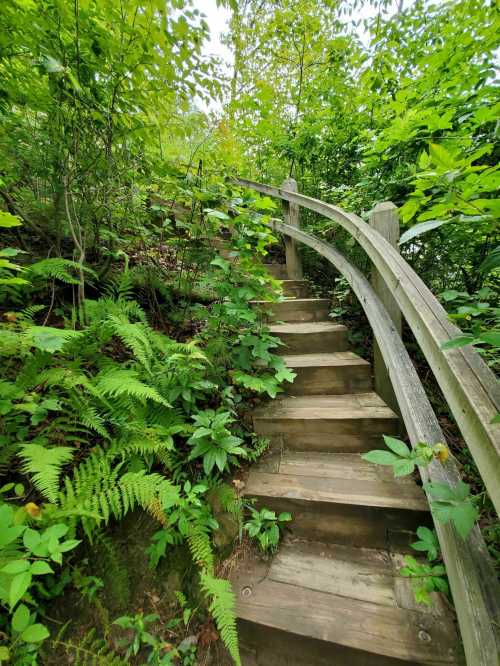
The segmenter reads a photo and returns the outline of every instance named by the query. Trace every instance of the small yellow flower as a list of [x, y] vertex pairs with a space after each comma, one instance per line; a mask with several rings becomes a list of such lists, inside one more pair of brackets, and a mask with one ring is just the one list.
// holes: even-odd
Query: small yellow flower
[[449, 449], [444, 443], [438, 443], [433, 446], [434, 457], [438, 459], [441, 463], [445, 463], [449, 456]]
[[28, 502], [28, 503], [24, 505], [24, 510], [33, 518], [37, 518], [41, 516], [42, 509], [36, 504], [32, 502]]

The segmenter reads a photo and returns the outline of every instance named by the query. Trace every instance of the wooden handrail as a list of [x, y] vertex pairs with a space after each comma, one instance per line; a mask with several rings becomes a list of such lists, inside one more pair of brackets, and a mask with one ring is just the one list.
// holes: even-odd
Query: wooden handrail
[[429, 364], [470, 450], [496, 511], [500, 514], [500, 424], [492, 424], [492, 419], [500, 410], [500, 387], [494, 375], [477, 353], [470, 346], [442, 351], [441, 346], [458, 335], [461, 331], [450, 322], [444, 309], [420, 278], [392, 246], [376, 231], [355, 214], [348, 213], [335, 206], [301, 194], [244, 179], [236, 178], [234, 183], [304, 207], [337, 222], [353, 236], [363, 248], [391, 291]]
[[[500, 587], [485, 544], [477, 524], [464, 542], [451, 524], [444, 525], [436, 521], [435, 524], [454, 600], [468, 666], [497, 666], [500, 649]], [[359, 270], [355, 267], [335, 248], [293, 226], [272, 219], [273, 229], [308, 245], [332, 263], [348, 281], [363, 308], [377, 340], [398, 400], [400, 410], [412, 445], [424, 441], [432, 444], [445, 440], [442, 431], [408, 353], [390, 316], [368, 281]], [[424, 483], [429, 480], [454, 486], [460, 479], [459, 469], [452, 458], [444, 465], [434, 461], [428, 468], [419, 468]]]

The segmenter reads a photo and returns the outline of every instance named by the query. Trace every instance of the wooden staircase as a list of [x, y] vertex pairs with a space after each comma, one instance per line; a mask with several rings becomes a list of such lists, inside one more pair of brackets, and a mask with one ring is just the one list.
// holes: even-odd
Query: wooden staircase
[[271, 441], [269, 453], [251, 470], [243, 493], [272, 510], [292, 512], [291, 531], [270, 563], [249, 553], [231, 577], [236, 594], [243, 663], [247, 666], [384, 666], [461, 663], [461, 651], [452, 613], [438, 596], [430, 610], [415, 603], [409, 581], [397, 574], [416, 526], [430, 524], [427, 502], [421, 488], [410, 478], [394, 479], [391, 470], [364, 462], [359, 453], [381, 446], [381, 435], [397, 433], [397, 417], [372, 390], [370, 365], [347, 349], [346, 328], [328, 320], [329, 301], [309, 297], [305, 280], [287, 280], [284, 265], [269, 265], [270, 272], [283, 282], [284, 293], [289, 299], [280, 303], [254, 302], [255, 306], [262, 306], [271, 324], [271, 331], [285, 343], [284, 358], [297, 375], [284, 396], [259, 409], [253, 414], [254, 430]]

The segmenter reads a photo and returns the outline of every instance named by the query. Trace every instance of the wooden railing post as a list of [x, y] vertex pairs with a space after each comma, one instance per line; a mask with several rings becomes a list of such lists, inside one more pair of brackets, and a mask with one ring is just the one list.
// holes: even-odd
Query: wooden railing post
[[[288, 278], [294, 280], [299, 280], [303, 278], [302, 264], [295, 240], [285, 235], [285, 241], [286, 263]], [[283, 201], [283, 210], [284, 222], [297, 228], [300, 228], [299, 215], [299, 205], [294, 203]], [[298, 192], [297, 182], [292, 178], [288, 178], [282, 184], [282, 189]]]
[[[382, 202], [375, 206], [370, 215], [370, 226], [379, 232], [394, 248], [398, 249], [398, 243], [400, 235], [399, 221], [397, 207], [391, 202]], [[389, 375], [378, 345], [374, 340], [374, 370], [375, 390], [390, 407], [399, 414], [399, 407]], [[388, 312], [394, 324], [395, 329], [401, 336], [402, 326], [401, 311], [384, 280], [376, 268], [372, 265], [372, 286]]]

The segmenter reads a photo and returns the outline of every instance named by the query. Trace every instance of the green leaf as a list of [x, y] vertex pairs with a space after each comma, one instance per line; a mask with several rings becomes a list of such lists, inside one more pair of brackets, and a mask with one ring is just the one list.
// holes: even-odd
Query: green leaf
[[451, 220], [441, 219], [443, 220], [430, 220], [416, 224], [402, 234], [399, 241], [399, 245], [402, 245], [415, 238], [429, 231], [439, 227], [445, 224], [450, 222]]
[[436, 164], [448, 169], [454, 169], [458, 167], [457, 163], [453, 157], [444, 146], [440, 145], [441, 144], [430, 143], [429, 150], [430, 155], [433, 159]]
[[493, 331], [489, 332], [483, 333], [479, 336], [479, 339], [491, 345], [496, 347], [500, 347], [500, 331]]
[[464, 336], [459, 336], [442, 344], [441, 347], [442, 350], [446, 350], [463, 347], [468, 345], [474, 343], [476, 339], [474, 336], [468, 335], [462, 335]]
[[29, 571], [25, 571], [16, 575], [12, 580], [10, 585], [9, 596], [9, 603], [12, 610], [17, 603], [24, 595], [28, 589], [31, 583], [32, 579], [31, 573]]
[[22, 222], [18, 217], [4, 211], [0, 211], [0, 227], [9, 228], [23, 225]]
[[372, 463], [383, 465], [393, 465], [401, 459], [398, 456], [388, 451], [380, 450], [374, 450], [361, 455], [362, 459]]
[[30, 643], [37, 643], [42, 641], [49, 637], [49, 632], [45, 626], [41, 624], [33, 624], [26, 629], [21, 635], [21, 637], [25, 642]]
[[395, 453], [399, 456], [405, 458], [409, 458], [411, 454], [411, 450], [409, 448], [405, 443], [398, 439], [388, 436], [384, 435], [383, 438], [386, 445]]
[[34, 562], [31, 566], [31, 573], [34, 575], [41, 575], [53, 573], [55, 572], [53, 570], [47, 562], [39, 560]]
[[11, 575], [20, 573], [28, 570], [30, 565], [28, 559], [19, 559], [8, 563], [2, 567], [1, 571], [6, 574], [11, 574]]
[[405, 476], [410, 474], [414, 471], [415, 463], [411, 460], [406, 460], [398, 460], [393, 466], [394, 476], [399, 477]]
[[466, 539], [469, 533], [472, 529], [478, 517], [478, 510], [471, 501], [466, 501], [452, 508], [451, 519], [462, 539]]
[[17, 608], [13, 615], [12, 620], [12, 628], [15, 632], [20, 633], [24, 631], [28, 626], [30, 618], [30, 613], [28, 607], [24, 604], [20, 604]]

